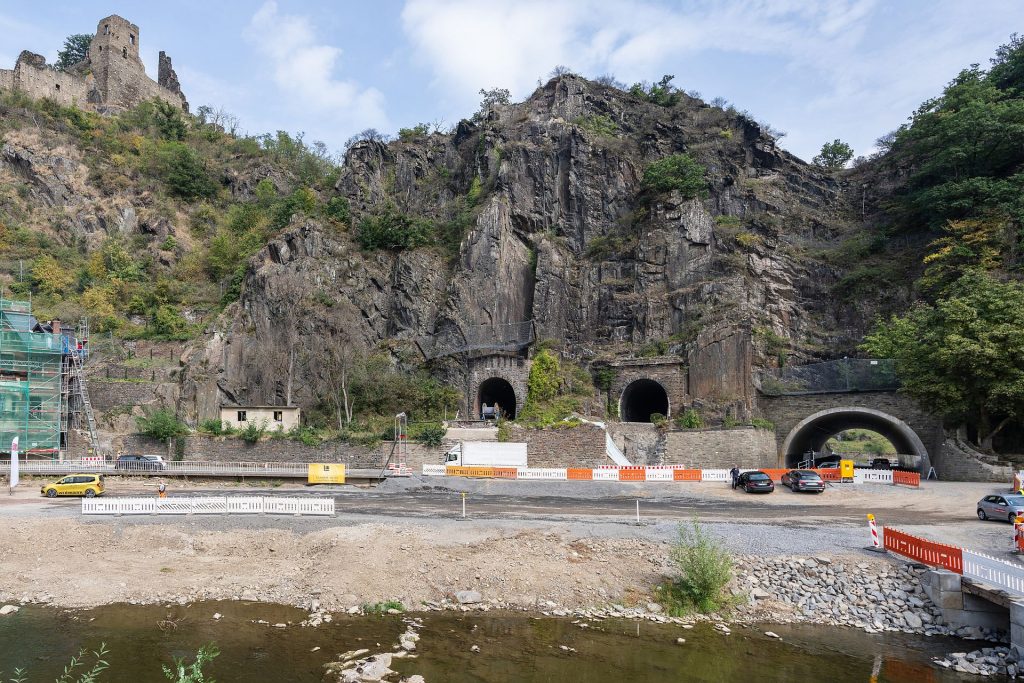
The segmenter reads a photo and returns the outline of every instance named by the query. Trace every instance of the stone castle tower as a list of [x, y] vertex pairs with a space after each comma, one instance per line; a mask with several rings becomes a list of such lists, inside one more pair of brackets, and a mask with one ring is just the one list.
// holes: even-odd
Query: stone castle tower
[[158, 98], [188, 111], [188, 103], [180, 88], [177, 76], [172, 67], [170, 57], [161, 51], [159, 55], [158, 80], [154, 81], [146, 75], [144, 66], [139, 56], [140, 34], [138, 26], [117, 15], [110, 15], [99, 22], [86, 59], [65, 71], [58, 71], [47, 65], [43, 56], [25, 50], [21, 53], [13, 70], [0, 70], [0, 88], [19, 89], [34, 97], [48, 97], [62, 104], [100, 111], [117, 111], [132, 107], [147, 99]]

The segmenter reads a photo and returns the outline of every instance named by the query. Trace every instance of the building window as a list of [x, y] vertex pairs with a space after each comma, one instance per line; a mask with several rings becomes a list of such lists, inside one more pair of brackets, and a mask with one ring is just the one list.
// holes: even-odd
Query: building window
[[107, 25], [104, 25], [104, 35], [108, 35], [110, 33], [109, 28], [109, 24], [105, 24]]
[[60, 84], [55, 84], [55, 89], [58, 91], [60, 91]]
[[237, 422], [245, 422], [247, 418], [246, 417], [246, 411], [242, 410], [238, 411], [237, 412]]
[[273, 416], [274, 421], [277, 422], [282, 422], [283, 420], [283, 411], [274, 411]]
[[135, 36], [132, 34], [129, 35], [130, 41], [130, 42], [133, 46], [135, 43]]
[[127, 58], [127, 49], [126, 47], [122, 49], [122, 56], [125, 58]]

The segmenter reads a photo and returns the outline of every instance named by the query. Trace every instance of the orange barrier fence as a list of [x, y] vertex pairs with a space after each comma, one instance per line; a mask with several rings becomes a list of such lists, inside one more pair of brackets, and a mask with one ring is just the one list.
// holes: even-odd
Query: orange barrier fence
[[883, 542], [886, 550], [934, 567], [942, 567], [959, 574], [963, 574], [963, 558], [962, 549], [958, 547], [929, 541], [888, 527], [883, 527]]
[[908, 472], [897, 470], [893, 470], [893, 481], [894, 485], [900, 484], [909, 486], [918, 487], [920, 486], [920, 474], [916, 472]]
[[646, 473], [645, 469], [641, 467], [636, 469], [628, 468], [619, 468], [619, 481], [646, 481]]
[[821, 469], [814, 469], [824, 481], [842, 481], [841, 471], [837, 468], [825, 468]]
[[493, 467], [494, 477], [496, 478], [517, 479], [517, 469], [513, 467]]
[[763, 469], [759, 471], [761, 471], [768, 475], [775, 482], [781, 481], [782, 475], [793, 470], [791, 469]]
[[700, 482], [702, 479], [702, 470], [696, 469], [675, 469], [673, 472], [673, 481], [693, 481]]
[[495, 468], [491, 467], [467, 466], [448, 466], [445, 473], [449, 476], [480, 477], [491, 478], [495, 477]]
[[589, 468], [567, 468], [566, 471], [568, 480], [593, 480], [593, 470]]

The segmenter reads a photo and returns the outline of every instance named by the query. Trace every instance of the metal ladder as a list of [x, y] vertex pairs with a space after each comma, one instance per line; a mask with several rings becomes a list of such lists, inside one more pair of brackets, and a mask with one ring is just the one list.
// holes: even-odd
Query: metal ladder
[[74, 378], [76, 382], [78, 396], [81, 401], [83, 410], [85, 414], [91, 444], [94, 455], [99, 455], [99, 445], [94, 416], [84, 376], [82, 364], [81, 354], [74, 350], [70, 353]]

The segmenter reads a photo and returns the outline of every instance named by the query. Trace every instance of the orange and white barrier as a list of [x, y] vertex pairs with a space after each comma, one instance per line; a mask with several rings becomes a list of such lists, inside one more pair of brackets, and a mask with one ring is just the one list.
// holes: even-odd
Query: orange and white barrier
[[874, 515], [869, 513], [867, 516], [872, 543], [872, 547], [876, 549], [880, 548], [881, 545]]
[[[421, 471], [424, 476], [457, 476], [473, 478], [490, 478], [536, 480], [603, 481], [636, 482], [730, 482], [730, 474], [728, 469], [695, 469], [680, 465], [642, 466], [614, 466], [551, 468], [468, 466], [452, 466], [424, 464]], [[920, 474], [915, 472], [859, 470], [854, 483], [879, 483], [896, 484], [919, 487], [921, 479]], [[820, 469], [815, 471], [826, 481], [840, 482], [841, 477], [839, 469]], [[761, 469], [776, 482], [780, 481], [783, 474], [789, 469]], [[740, 472], [757, 471], [750, 468], [742, 468]]]

